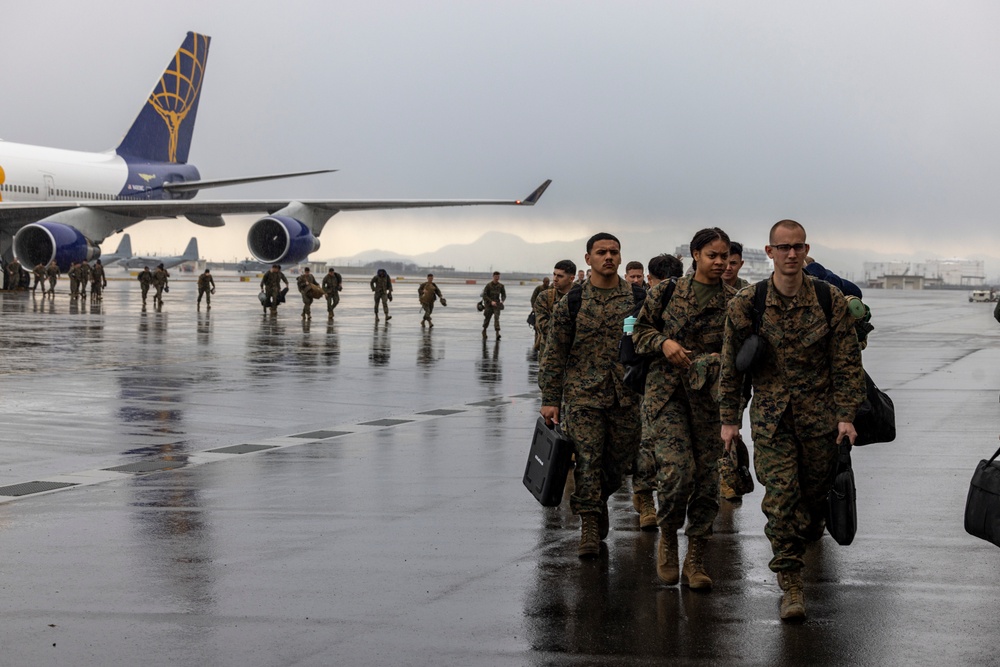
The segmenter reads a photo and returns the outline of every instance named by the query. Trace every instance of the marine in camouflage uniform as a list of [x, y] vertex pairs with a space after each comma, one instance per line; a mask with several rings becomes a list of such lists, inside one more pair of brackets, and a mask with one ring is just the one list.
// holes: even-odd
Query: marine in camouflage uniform
[[82, 261], [78, 267], [78, 274], [79, 294], [81, 298], [86, 297], [92, 274], [92, 268], [87, 261]]
[[[721, 497], [733, 503], [742, 503], [742, 495], [735, 490], [740, 486], [737, 474], [735, 462], [731, 456], [725, 454], [718, 459], [719, 481], [719, 491]], [[749, 281], [739, 277], [739, 272], [744, 264], [742, 243], [732, 242], [730, 246], [729, 264], [722, 280], [734, 288], [737, 292], [750, 285]]]
[[34, 283], [31, 289], [34, 292], [41, 283], [43, 290], [43, 296], [45, 293], [46, 266], [38, 262], [33, 269]]
[[[636, 306], [631, 285], [616, 275], [620, 261], [620, 243], [610, 235], [600, 234], [589, 241], [588, 261], [596, 263], [612, 276], [606, 280], [614, 286], [603, 289], [594, 286], [593, 279], [580, 287], [580, 308], [574, 320], [569, 309], [569, 296], [558, 301], [554, 309], [544, 353], [539, 365], [538, 381], [542, 392], [542, 413], [547, 422], [559, 419], [561, 406], [566, 405], [561, 418], [566, 432], [575, 444], [576, 464], [574, 471], [575, 490], [570, 499], [572, 512], [581, 515], [581, 540], [578, 554], [582, 557], [599, 556], [599, 540], [605, 538], [608, 529], [607, 500], [620, 486], [638, 448], [641, 431], [639, 423], [639, 397], [623, 384], [624, 369], [618, 358], [618, 344], [624, 320]], [[614, 266], [604, 269], [604, 261], [614, 261]], [[615, 256], [606, 260], [610, 248]]]
[[[766, 302], [759, 333], [767, 343], [764, 357], [752, 374], [753, 395], [750, 410], [756, 476], [766, 489], [762, 509], [767, 518], [765, 531], [774, 553], [769, 565], [783, 591], [781, 618], [794, 621], [805, 617], [801, 572], [806, 542], [820, 539], [825, 523], [825, 503], [835, 475], [839, 439], [854, 439], [853, 420], [866, 395], [860, 350], [846, 299], [838, 289], [830, 285], [832, 311], [829, 323], [816, 294], [815, 280], [801, 271], [801, 258], [808, 252], [804, 229], [795, 221], [781, 221], [772, 228], [768, 253], [775, 262], [775, 270], [767, 286]], [[720, 413], [723, 439], [729, 445], [742, 424], [742, 399], [743, 375], [736, 371], [734, 359], [752, 330], [754, 290], [744, 290], [729, 302], [722, 356]], [[786, 291], [793, 290], [793, 296], [783, 295], [775, 285], [779, 278]]]
[[7, 266], [7, 271], [9, 279], [8, 282], [8, 290], [15, 290], [19, 288], [21, 283], [21, 264], [15, 257]]
[[72, 262], [67, 272], [70, 284], [70, 295], [72, 299], [77, 297], [79, 289], [79, 281], [80, 271], [78, 262]]
[[103, 299], [102, 293], [107, 284], [104, 268], [102, 263], [98, 258], [91, 272], [91, 279], [92, 283], [91, 292], [91, 296], [92, 300], [98, 301]]
[[433, 281], [433, 274], [428, 274], [427, 281], [418, 287], [418, 298], [423, 310], [423, 317], [421, 321], [421, 326], [427, 325], [429, 327], [434, 327], [431, 318], [434, 305], [436, 299], [441, 298], [444, 304], [442, 293], [439, 288]]
[[55, 260], [51, 260], [46, 269], [46, 275], [48, 279], [49, 289], [49, 293], [54, 296], [56, 283], [60, 274], [60, 270]]
[[378, 269], [376, 275], [371, 279], [370, 284], [371, 289], [374, 294], [374, 311], [376, 319], [378, 319], [378, 308], [381, 303], [386, 320], [391, 319], [388, 309], [388, 301], [392, 301], [392, 282], [390, 277], [384, 269]]
[[[657, 523], [660, 529], [662, 547], [658, 547], [658, 572], [665, 583], [676, 584], [680, 575], [677, 566], [677, 531], [686, 525], [690, 558], [694, 558], [712, 534], [712, 525], [719, 510], [717, 461], [723, 449], [720, 433], [717, 384], [727, 301], [736, 293], [721, 281], [713, 285], [704, 285], [706, 301], [700, 302], [693, 275], [679, 278], [670, 300], [664, 302], [670, 281], [661, 282], [651, 289], [638, 318], [633, 336], [638, 353], [656, 355], [650, 367], [642, 408], [642, 440], [653, 449], [656, 465], [656, 484], [658, 500]], [[686, 351], [690, 366], [678, 366], [666, 358], [663, 348], [666, 341], [673, 341]], [[706, 575], [696, 580], [684, 578], [692, 587], [711, 588], [712, 581]]]
[[162, 306], [163, 302], [162, 295], [168, 284], [169, 273], [161, 262], [153, 273], [152, 278], [152, 284], [155, 289], [154, 300], [154, 305], [158, 303]]
[[303, 300], [302, 319], [311, 319], [311, 305], [314, 299], [310, 292], [310, 286], [314, 285], [318, 286], [318, 283], [308, 267], [305, 267], [297, 279], [297, 288]]
[[211, 296], [215, 289], [214, 279], [207, 267], [204, 272], [198, 277], [197, 282], [198, 293], [197, 302], [197, 307], [200, 308], [200, 304], [203, 296], [205, 297], [207, 309], [211, 309]]
[[556, 303], [569, 292], [573, 285], [576, 266], [571, 260], [562, 260], [554, 264], [551, 287], [541, 292], [533, 301], [532, 308], [535, 315], [535, 324], [538, 354], [538, 360], [542, 358], [550, 326], [552, 314]]
[[[280, 265], [274, 264], [268, 271], [263, 274], [260, 284], [261, 290], [267, 297], [272, 315], [276, 315], [277, 311], [278, 301], [281, 291], [281, 283], [283, 282], [287, 288], [288, 280], [280, 269]], [[265, 312], [269, 306], [264, 306]]]
[[152, 284], [153, 279], [153, 275], [148, 266], [147, 266], [138, 274], [137, 279], [140, 284], [141, 288], [142, 303], [145, 306], [149, 289]]
[[328, 319], [333, 319], [334, 315], [334, 310], [339, 303], [340, 297], [339, 293], [343, 289], [341, 275], [332, 268], [328, 268], [328, 273], [324, 278], [321, 285], [324, 292], [327, 303], [328, 313]]
[[506, 293], [504, 285], [499, 282], [500, 276], [500, 272], [494, 272], [491, 282], [487, 283], [482, 292], [481, 296], [484, 309], [483, 338], [487, 338], [487, 329], [491, 319], [493, 317], [496, 336], [496, 338], [500, 339], [500, 325], [499, 320], [501, 311], [506, 297]]

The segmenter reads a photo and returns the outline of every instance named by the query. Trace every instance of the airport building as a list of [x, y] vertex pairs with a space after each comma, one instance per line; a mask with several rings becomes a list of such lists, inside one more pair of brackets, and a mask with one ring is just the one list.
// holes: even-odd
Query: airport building
[[984, 264], [982, 260], [956, 259], [929, 259], [922, 263], [914, 263], [903, 261], [877, 262], [865, 262], [863, 266], [865, 283], [868, 287], [891, 289], [922, 289], [930, 287], [969, 287], [982, 286], [986, 284]]

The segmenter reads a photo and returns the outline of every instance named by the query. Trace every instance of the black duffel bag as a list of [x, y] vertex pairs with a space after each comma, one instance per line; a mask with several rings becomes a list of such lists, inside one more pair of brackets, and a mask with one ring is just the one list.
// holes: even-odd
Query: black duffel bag
[[981, 460], [977, 466], [971, 482], [966, 504], [964, 523], [966, 531], [972, 535], [1000, 546], [1000, 462], [995, 461], [1000, 454], [999, 448], [990, 460]]
[[860, 446], [874, 443], [887, 442], [892, 442], [896, 436], [894, 405], [890, 397], [878, 388], [869, 375], [865, 371], [866, 399], [858, 410], [853, 424], [858, 435], [853, 445]]
[[850, 456], [850, 444], [841, 444], [839, 448], [837, 471], [832, 488], [828, 494], [827, 530], [837, 543], [841, 545], [848, 545], [852, 543], [857, 531], [856, 488]]

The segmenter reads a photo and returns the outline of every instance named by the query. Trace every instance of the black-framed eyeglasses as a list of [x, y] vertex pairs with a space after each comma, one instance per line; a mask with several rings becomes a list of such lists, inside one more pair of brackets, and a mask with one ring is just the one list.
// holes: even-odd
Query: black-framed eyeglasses
[[780, 252], [785, 253], [789, 252], [790, 250], [794, 250], [798, 253], [804, 251], [806, 247], [806, 243], [796, 243], [794, 244], [780, 244], [772, 245], [771, 248]]

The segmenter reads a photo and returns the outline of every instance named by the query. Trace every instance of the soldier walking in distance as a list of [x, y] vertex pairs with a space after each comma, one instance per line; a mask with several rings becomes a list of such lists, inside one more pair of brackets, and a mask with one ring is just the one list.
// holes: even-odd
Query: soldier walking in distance
[[71, 299], [75, 299], [77, 297], [79, 289], [79, 278], [80, 274], [79, 263], [73, 260], [67, 274], [70, 284], [70, 293]]
[[207, 309], [211, 309], [211, 296], [215, 291], [214, 279], [210, 273], [210, 271], [207, 267], [197, 280], [198, 293], [197, 302], [197, 308], [200, 309], [201, 300], [204, 295]]
[[32, 292], [36, 291], [37, 288], [41, 283], [43, 290], [42, 294], [45, 295], [45, 289], [46, 267], [41, 263], [37, 263], [33, 269], [34, 283], [32, 287]]
[[139, 282], [141, 287], [142, 305], [146, 306], [147, 296], [148, 292], [153, 281], [153, 275], [148, 266], [145, 266], [142, 271], [138, 274], [137, 279]]
[[434, 282], [434, 274], [428, 273], [426, 282], [422, 284], [418, 287], [418, 297], [423, 310], [423, 317], [421, 321], [421, 326], [427, 325], [430, 329], [434, 326], [431, 317], [435, 301], [440, 298], [443, 306], [445, 306], [446, 302], [441, 293], [440, 289]]
[[301, 274], [297, 277], [297, 288], [301, 295], [303, 300], [302, 319], [311, 319], [311, 305], [314, 299], [311, 292], [312, 286], [319, 286], [309, 267], [304, 267]]
[[388, 309], [388, 302], [392, 300], [392, 282], [385, 269], [378, 269], [377, 274], [370, 280], [370, 287], [374, 294], [374, 298], [375, 302], [374, 309], [376, 320], [378, 320], [378, 312], [379, 304], [381, 303], [386, 320], [391, 319]]
[[[713, 583], [705, 569], [704, 556], [719, 507], [717, 461], [723, 449], [720, 431], [717, 384], [727, 302], [736, 292], [720, 280], [728, 262], [730, 239], [720, 228], [701, 229], [689, 243], [695, 272], [672, 283], [663, 281], [650, 291], [637, 320], [633, 337], [638, 353], [656, 355], [649, 370], [642, 406], [642, 439], [655, 453], [660, 537], [657, 552], [657, 575], [662, 582], [673, 586], [679, 581], [695, 590], [710, 590]], [[681, 569], [678, 554], [678, 532], [686, 524], [687, 552]]]
[[261, 290], [267, 298], [267, 305], [264, 306], [265, 312], [270, 305], [271, 314], [276, 316], [278, 303], [281, 291], [281, 285], [282, 281], [288, 288], [288, 281], [283, 273], [279, 264], [273, 264], [270, 270], [263, 275], [260, 284]]
[[[46, 269], [46, 275], [48, 279], [49, 289], [50, 295], [54, 296], [55, 292], [55, 288], [60, 272], [59, 268], [55, 260], [51, 260]], [[44, 295], [44, 288], [43, 293]]]
[[91, 280], [92, 272], [92, 268], [87, 261], [83, 261], [78, 266], [78, 279], [79, 295], [81, 299], [86, 298]]
[[482, 301], [484, 308], [484, 318], [482, 335], [484, 339], [487, 338], [487, 329], [491, 319], [493, 317], [495, 330], [496, 338], [500, 340], [500, 312], [503, 308], [506, 297], [505, 287], [500, 281], [500, 273], [494, 271], [491, 282], [487, 283], [482, 292]]
[[640, 440], [639, 397], [623, 384], [624, 369], [618, 358], [618, 345], [624, 321], [636, 306], [636, 297], [632, 287], [617, 274], [621, 259], [620, 241], [611, 234], [599, 233], [588, 239], [585, 261], [592, 267], [592, 275], [584, 285], [574, 287], [556, 304], [538, 375], [542, 396], [541, 414], [549, 425], [562, 421], [568, 435], [576, 445], [575, 491], [571, 497], [571, 510], [581, 516], [581, 537], [577, 554], [583, 559], [600, 555], [600, 542], [607, 536], [609, 525], [607, 500], [622, 484], [623, 476], [635, 457]]
[[20, 288], [21, 284], [21, 263], [15, 258], [7, 265], [8, 281], [8, 290], [16, 290]]
[[91, 273], [92, 286], [91, 291], [91, 300], [95, 301], [99, 301], [103, 299], [103, 289], [106, 288], [107, 283], [104, 268], [100, 259], [97, 259]]
[[168, 286], [169, 273], [165, 268], [163, 263], [159, 263], [152, 276], [152, 284], [155, 289], [154, 300], [154, 306], [158, 305], [163, 306], [163, 299], [162, 295]]
[[324, 292], [327, 303], [328, 315], [328, 320], [334, 319], [334, 310], [339, 303], [340, 297], [339, 293], [342, 291], [342, 277], [333, 267], [329, 267], [327, 275], [324, 278], [321, 286]]
[[[806, 618], [802, 575], [805, 544], [820, 539], [824, 530], [826, 499], [835, 477], [839, 442], [853, 442], [857, 436], [853, 423], [858, 409], [866, 395], [860, 348], [846, 300], [839, 289], [805, 275], [803, 264], [809, 251], [804, 226], [792, 220], [781, 220], [772, 226], [766, 251], [775, 267], [766, 287], [766, 300], [759, 331], [766, 344], [763, 358], [751, 369], [753, 396], [750, 413], [756, 475], [766, 489], [762, 509], [767, 518], [765, 532], [771, 544], [773, 556], [768, 566], [775, 572], [782, 592], [779, 617], [790, 622]], [[735, 361], [739, 349], [753, 331], [754, 289], [744, 289], [729, 302], [722, 356], [720, 417], [722, 439], [729, 450], [738, 436], [742, 419], [743, 374], [736, 372]], [[821, 291], [830, 297], [828, 318]]]

